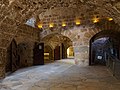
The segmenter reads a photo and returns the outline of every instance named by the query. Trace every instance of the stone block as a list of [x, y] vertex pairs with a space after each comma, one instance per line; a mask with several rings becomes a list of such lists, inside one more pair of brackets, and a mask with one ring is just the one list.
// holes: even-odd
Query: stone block
[[89, 38], [93, 37], [87, 32], [84, 34], [84, 37]]

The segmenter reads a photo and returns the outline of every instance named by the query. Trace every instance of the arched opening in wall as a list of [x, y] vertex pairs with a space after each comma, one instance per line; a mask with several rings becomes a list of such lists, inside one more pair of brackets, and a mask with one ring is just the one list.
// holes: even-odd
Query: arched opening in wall
[[120, 33], [115, 31], [113, 32], [114, 31], [104, 30], [106, 31], [102, 31], [93, 36], [90, 41], [90, 56], [89, 61], [90, 59], [89, 64], [92, 65], [106, 65], [108, 62], [108, 56], [112, 56], [117, 59], [120, 59], [120, 40], [119, 42], [120, 38], [119, 35]]
[[108, 40], [109, 42], [109, 37], [103, 37], [98, 39], [97, 39], [94, 41], [93, 41], [91, 46], [92, 50], [92, 58], [94, 62], [91, 63], [97, 64], [106, 65], [105, 56], [106, 51], [105, 53], [106, 50], [105, 50]]
[[73, 46], [69, 46], [71, 47], [67, 48], [67, 58], [74, 58], [74, 50]]
[[6, 68], [6, 73], [13, 72], [17, 70], [18, 69], [19, 69], [20, 62], [19, 58], [17, 45], [15, 40], [13, 39], [11, 43], [7, 49], [7, 55]]
[[[54, 33], [56, 34], [50, 34], [44, 37], [41, 41], [42, 42], [46, 43], [45, 44], [45, 45], [49, 45], [52, 49], [51, 53], [52, 52], [53, 53], [53, 57], [50, 59], [55, 60], [57, 60], [69, 58], [67, 56], [67, 49], [71, 46], [73, 45], [71, 40], [67, 37], [62, 35], [63, 34]], [[69, 49], [71, 53], [72, 50], [72, 48]], [[50, 54], [46, 53], [46, 56]], [[72, 54], [70, 53], [69, 53], [70, 56]]]
[[45, 65], [46, 63], [50, 63], [53, 62], [53, 52], [52, 48], [48, 45], [44, 46], [44, 61]]

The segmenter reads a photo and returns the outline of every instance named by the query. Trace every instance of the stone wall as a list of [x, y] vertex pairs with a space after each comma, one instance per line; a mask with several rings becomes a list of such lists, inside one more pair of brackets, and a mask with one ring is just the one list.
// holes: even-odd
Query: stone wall
[[12, 34], [17, 32], [14, 32], [15, 28], [10, 25], [5, 24], [1, 24], [0, 27], [0, 78], [6, 77], [5, 76], [5, 68], [6, 64], [5, 66], [7, 59], [6, 61], [7, 57], [7, 48], [9, 45], [11, 41], [14, 36], [14, 34]]
[[[119, 25], [114, 22], [114, 20], [110, 21], [108, 20], [108, 16], [105, 14], [103, 14], [104, 11], [102, 12], [98, 12], [97, 15], [95, 11], [87, 11], [87, 7], [85, 10], [84, 5], [83, 5], [80, 7], [84, 9], [83, 11], [79, 11], [82, 9], [70, 8], [69, 6], [69, 10], [68, 12], [68, 8], [56, 8], [48, 10], [45, 12], [39, 15], [40, 22], [43, 26], [43, 30], [40, 35], [42, 40], [50, 35], [52, 36], [50, 37], [45, 40], [44, 41], [48, 43], [48, 41], [50, 46], [51, 44], [53, 48], [54, 48], [62, 43], [60, 40], [61, 40], [58, 34], [63, 34], [61, 35], [68, 37], [72, 42], [73, 47], [74, 45], [75, 58], [76, 62], [81, 65], [88, 65], [89, 63], [89, 42], [92, 37], [96, 34], [100, 32], [102, 30], [113, 30], [118, 31], [120, 30]], [[97, 16], [99, 20], [99, 22], [95, 23], [93, 23], [93, 18], [94, 20], [95, 16]], [[80, 24], [78, 25], [76, 25], [76, 20], [80, 20]], [[53, 23], [53, 27], [51, 28], [49, 27], [50, 23]], [[67, 25], [63, 27], [62, 24], [62, 23], [64, 23]], [[83, 15], [82, 13], [86, 13], [85, 12], [87, 13]], [[65, 42], [65, 43], [69, 44], [66, 42]], [[56, 37], [54, 36], [57, 35]], [[99, 13], [103, 13], [101, 14]], [[54, 39], [51, 39], [52, 38]]]
[[[0, 3], [0, 44], [0, 54], [1, 52], [0, 60], [4, 62], [6, 58], [6, 49], [10, 44], [13, 38], [16, 39], [18, 45], [20, 43], [24, 43], [23, 41], [25, 40], [31, 42], [28, 46], [31, 48], [27, 50], [30, 51], [32, 53], [33, 42], [39, 41], [38, 34], [40, 33], [38, 32], [33, 29], [31, 30], [33, 31], [29, 31], [30, 28], [20, 29], [19, 28], [23, 27], [22, 24], [26, 22], [29, 18], [34, 17], [38, 17], [38, 15], [43, 13], [48, 11], [54, 9], [58, 11], [60, 10], [68, 13], [64, 14], [65, 15], [69, 16], [68, 14], [75, 14], [75, 16], [73, 15], [73, 17], [80, 16], [82, 18], [83, 22], [84, 20], [88, 22], [94, 15], [94, 14], [99, 16], [102, 17], [112, 17], [114, 20], [116, 24], [117, 22], [120, 26], [120, 2], [117, 0], [108, 1], [106, 0], [35, 0], [29, 1], [31, 0], [4, 0], [6, 1], [1, 0]], [[81, 36], [75, 34], [74, 34], [69, 37], [71, 37], [75, 36], [75, 40], [80, 37], [81, 38], [78, 41], [74, 42], [73, 40], [73, 44], [75, 47], [78, 43], [81, 45], [79, 46], [83, 48], [83, 51], [86, 46], [87, 48], [88, 42], [88, 37], [91, 37], [89, 33], [88, 35], [89, 30], [88, 29], [86, 33], [81, 32], [82, 30], [80, 31]], [[61, 28], [56, 29], [60, 32], [59, 33], [61, 32]], [[1, 67], [1, 71], [4, 71], [3, 68], [2, 64]], [[61, 22], [57, 24], [58, 26], [61, 25]], [[1, 74], [0, 76], [4, 76], [3, 73], [0, 73]], [[71, 33], [70, 29], [67, 33]], [[68, 12], [72, 10], [74, 12], [70, 13], [72, 12]], [[57, 20], [60, 17], [56, 17]], [[94, 31], [89, 32], [92, 33], [94, 33]], [[85, 38], [82, 38], [81, 37], [83, 37], [84, 34]], [[78, 12], [82, 12], [80, 13], [77, 15]], [[69, 18], [71, 17], [67, 17], [65, 18]], [[47, 31], [44, 33], [48, 32], [50, 31]], [[47, 35], [49, 34], [51, 33], [47, 33]], [[70, 34], [66, 34], [64, 35], [68, 35]], [[32, 61], [31, 59], [29, 63]], [[70, 21], [72, 20], [67, 19]], [[61, 18], [64, 19], [64, 17]], [[85, 56], [82, 54], [81, 54], [81, 55]], [[58, 15], [60, 14], [59, 12]], [[49, 21], [51, 20], [46, 20]], [[85, 51], [87, 54], [86, 50]], [[53, 13], [52, 11], [51, 13]], [[56, 11], [55, 13], [57, 13]], [[43, 32], [42, 34], [44, 34]], [[75, 50], [77, 50], [76, 48]], [[32, 57], [31, 55], [30, 57]], [[91, 12], [92, 11], [94, 12]], [[33, 32], [34, 31], [36, 32]], [[82, 42], [79, 42], [80, 41]]]
[[12, 40], [15, 39], [16, 42], [18, 46], [21, 44], [21, 43], [26, 45], [25, 50], [23, 50], [23, 52], [21, 56], [22, 56], [21, 60], [23, 64], [24, 62], [25, 66], [31, 66], [33, 63], [33, 52], [34, 44], [35, 42], [39, 42], [39, 30], [25, 25], [19, 26], [21, 27], [16, 28], [11, 25], [7, 24], [2, 24], [2, 26], [0, 28], [0, 43], [1, 41], [0, 46], [0, 75], [1, 79], [3, 77], [5, 77], [5, 71], [6, 73], [5, 69], [7, 58], [7, 49], [9, 46]]
[[101, 31], [100, 29], [94, 27], [84, 26], [86, 27], [81, 26], [79, 27], [74, 27], [73, 29], [64, 31], [64, 32], [61, 33], [71, 39], [72, 43], [73, 41], [74, 52], [75, 58], [75, 62], [77, 62], [77, 64], [84, 65], [88, 65], [89, 63], [88, 59], [89, 61], [89, 42], [92, 37], [97, 33]]
[[7, 53], [6, 55], [7, 50], [2, 48], [0, 48], [0, 79], [4, 77], [5, 77], [5, 63], [6, 57]]
[[[119, 31], [120, 27], [119, 29], [119, 25], [116, 24], [112, 21], [109, 22], [105, 20], [98, 23], [94, 24], [83, 25], [83, 24], [78, 26], [74, 25], [74, 26], [70, 28], [69, 26], [66, 26], [67, 29], [65, 29], [60, 32], [62, 35], [68, 37], [66, 38], [70, 38], [69, 39], [68, 43], [67, 41], [64, 42], [67, 45], [65, 45], [66, 47], [69, 43], [69, 42], [73, 41], [72, 42], [71, 46], [72, 44], [74, 48], [75, 57], [75, 61], [77, 64], [84, 65], [88, 65], [89, 63], [89, 49], [90, 39], [95, 35], [101, 31], [106, 30], [109, 32], [114, 30], [115, 31]], [[43, 39], [46, 44], [46, 42], [50, 44], [48, 45], [52, 45], [52, 47], [56, 47], [56, 46], [61, 44], [62, 43], [63, 43], [61, 40], [60, 42], [61, 38], [59, 33], [59, 29], [58, 32], [55, 34], [54, 32], [50, 32], [47, 30], [48, 33], [42, 33]], [[48, 37], [48, 36], [52, 36], [48, 38], [45, 37]], [[47, 38], [46, 39], [45, 39], [43, 38]], [[58, 26], [57, 28], [59, 28]], [[51, 39], [52, 38], [54, 39]]]
[[39, 30], [37, 29], [32, 28], [28, 26], [24, 26], [26, 25], [22, 26], [19, 28], [17, 29], [19, 30], [16, 36], [15, 37], [16, 42], [18, 46], [19, 51], [20, 55], [19, 53], [21, 60], [21, 62], [22, 66], [20, 67], [24, 67], [33, 65], [33, 50], [35, 42], [39, 42], [39, 38], [40, 40], [39, 35]]

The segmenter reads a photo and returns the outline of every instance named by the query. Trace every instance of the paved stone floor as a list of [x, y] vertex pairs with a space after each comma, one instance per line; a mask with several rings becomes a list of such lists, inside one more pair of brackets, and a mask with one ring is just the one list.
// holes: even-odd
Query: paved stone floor
[[67, 60], [58, 61], [54, 63], [49, 64], [40, 66], [35, 66], [23, 69], [17, 71], [11, 75], [6, 77], [5, 79], [1, 81], [0, 86], [0, 90], [120, 90], [120, 81], [116, 80], [105, 66], [91, 66], [81, 67], [77, 65], [74, 65], [73, 59], [68, 60], [66, 59]]

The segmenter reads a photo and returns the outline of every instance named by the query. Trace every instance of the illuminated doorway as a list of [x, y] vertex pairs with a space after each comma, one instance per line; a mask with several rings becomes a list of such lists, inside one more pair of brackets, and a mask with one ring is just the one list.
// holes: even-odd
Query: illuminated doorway
[[70, 46], [67, 50], [67, 58], [74, 58], [74, 51], [73, 46]]

